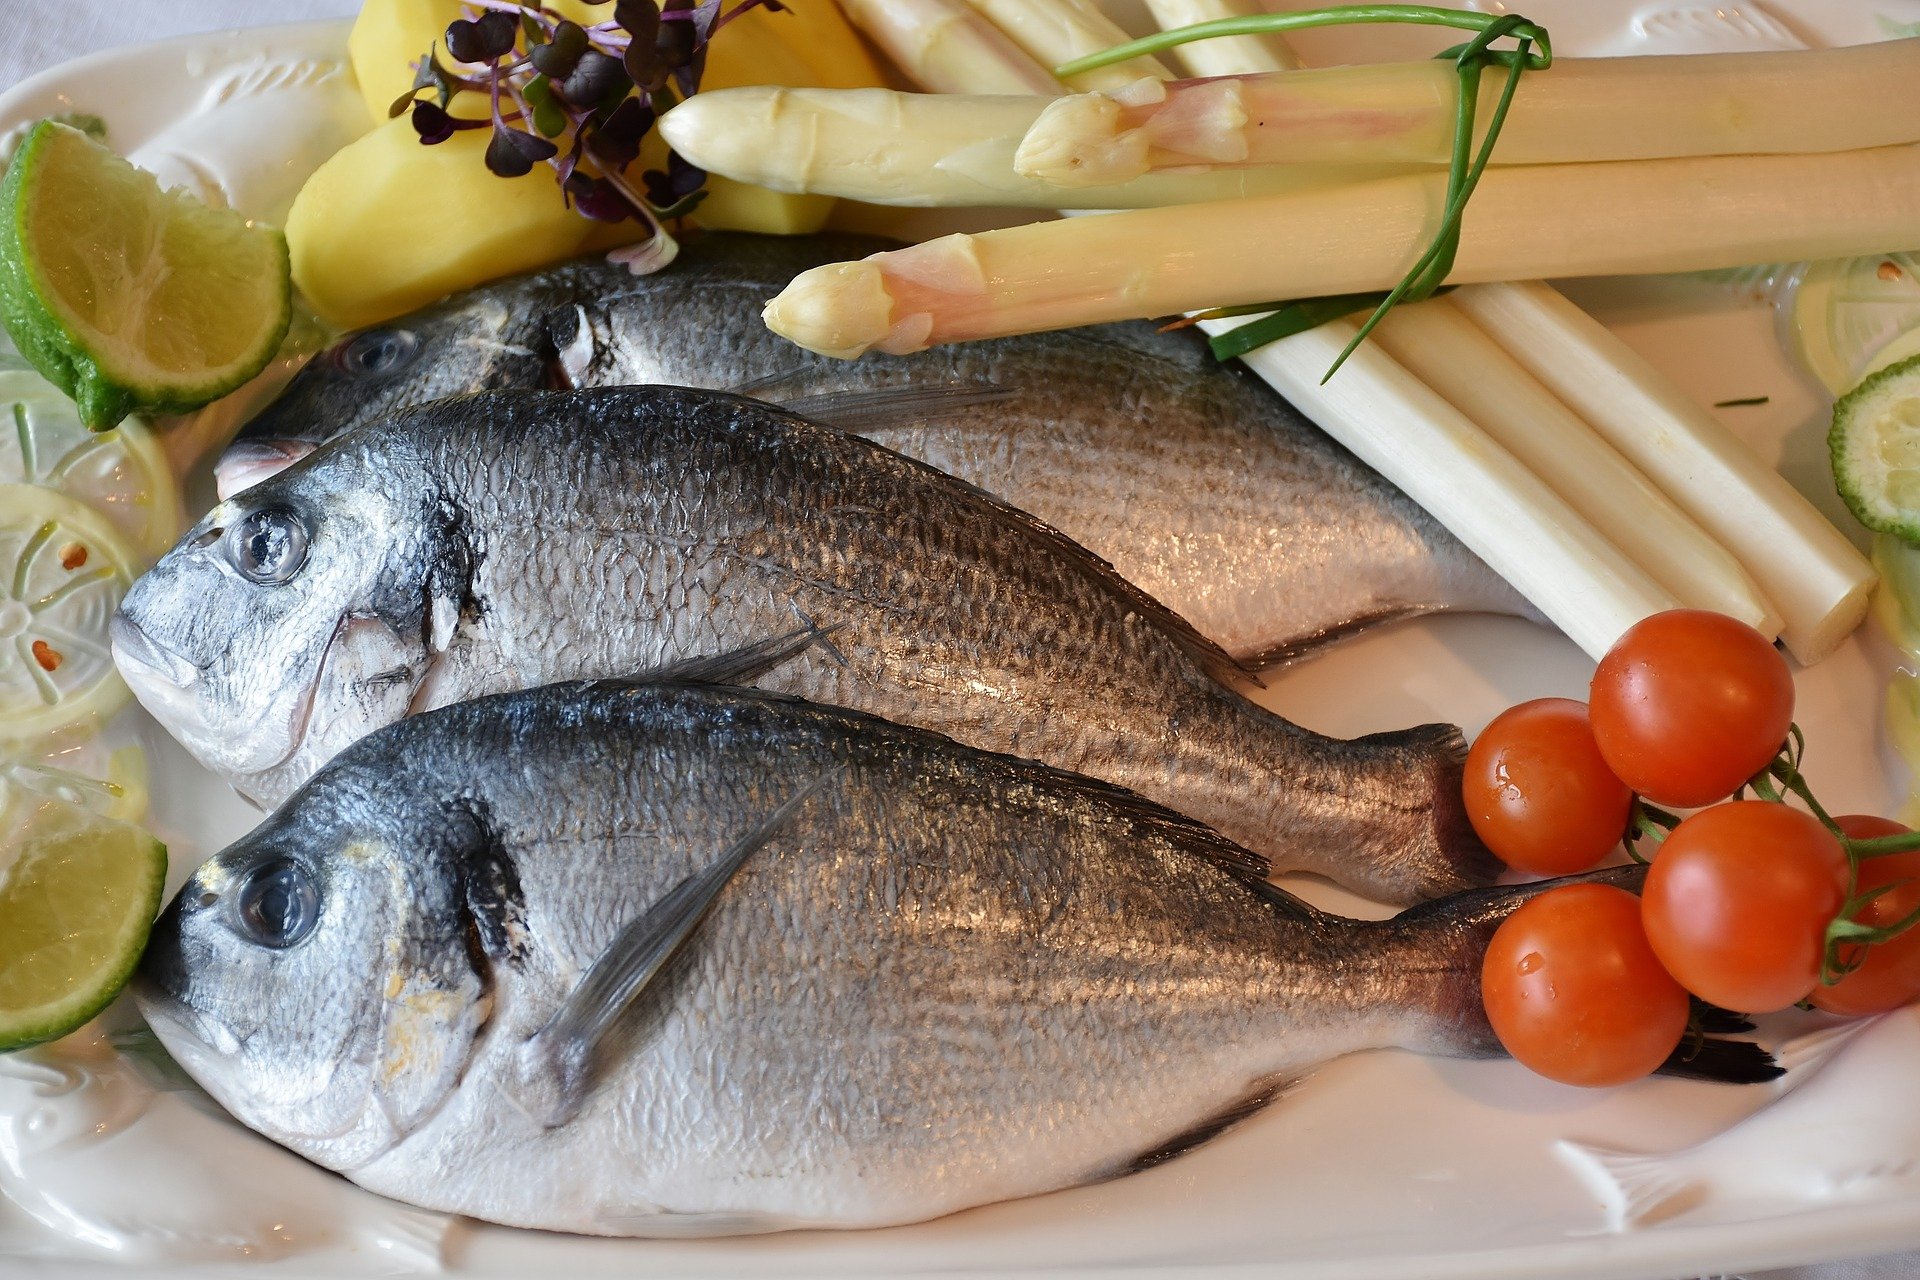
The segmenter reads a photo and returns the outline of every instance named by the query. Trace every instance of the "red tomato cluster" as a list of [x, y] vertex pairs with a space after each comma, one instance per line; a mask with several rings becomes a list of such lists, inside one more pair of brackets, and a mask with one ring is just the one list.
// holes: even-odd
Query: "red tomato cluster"
[[[1774, 800], [1728, 800], [1779, 756], [1791, 728], [1795, 690], [1786, 661], [1757, 631], [1721, 614], [1683, 609], [1649, 618], [1627, 632], [1598, 665], [1588, 703], [1548, 698], [1514, 707], [1494, 720], [1475, 743], [1467, 761], [1464, 795], [1473, 826], [1489, 848], [1518, 870], [1549, 877], [1588, 870], [1608, 855], [1633, 822], [1635, 795], [1658, 805], [1703, 809], [1680, 822], [1661, 814], [1663, 836], [1639, 898], [1605, 885], [1572, 885], [1546, 891], [1514, 912], [1496, 933], [1483, 966], [1483, 994], [1490, 1023], [1510, 1053], [1539, 1073], [1571, 1084], [1606, 1085], [1634, 1080], [1656, 1069], [1678, 1045], [1687, 1026], [1688, 994], [1747, 1014], [1769, 1012], [1806, 1000], [1835, 1013], [1861, 1014], [1888, 1010], [1920, 997], [1920, 929], [1868, 947], [1863, 963], [1831, 986], [1821, 983], [1829, 926], [1848, 906], [1848, 895], [1894, 885], [1851, 917], [1874, 929], [1894, 925], [1920, 907], [1920, 851], [1861, 860], [1857, 877], [1846, 845], [1815, 815]], [[1863, 815], [1834, 820], [1851, 841], [1907, 833], [1898, 823]]]

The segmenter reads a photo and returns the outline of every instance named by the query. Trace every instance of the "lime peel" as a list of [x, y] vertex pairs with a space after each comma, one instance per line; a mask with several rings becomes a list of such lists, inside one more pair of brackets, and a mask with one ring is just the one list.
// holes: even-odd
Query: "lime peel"
[[163, 898], [167, 862], [164, 845], [144, 830], [51, 797], [0, 785], [0, 812], [7, 838], [0, 846], [0, 1052], [17, 1049], [67, 1035], [104, 1009], [132, 977]]
[[185, 413], [233, 391], [264, 368], [284, 338], [292, 313], [287, 245], [280, 233], [225, 210], [212, 210], [184, 192], [162, 190], [156, 180], [72, 127], [43, 120], [28, 135], [0, 183], [0, 319], [28, 362], [74, 399], [88, 428], [103, 431], [134, 411]]

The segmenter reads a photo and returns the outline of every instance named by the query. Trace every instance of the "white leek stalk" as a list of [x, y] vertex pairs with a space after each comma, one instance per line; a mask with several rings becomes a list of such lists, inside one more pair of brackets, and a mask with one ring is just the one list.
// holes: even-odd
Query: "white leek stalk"
[[[1434, 239], [1444, 198], [1445, 176], [1399, 176], [1333, 188], [1035, 224], [953, 237], [801, 274], [767, 307], [773, 329], [810, 349], [849, 359], [873, 348], [901, 355], [933, 345], [1224, 306], [1384, 290], [1396, 284]], [[1687, 271], [1877, 252], [1920, 235], [1920, 146], [1812, 156], [1722, 157], [1488, 169], [1472, 198], [1449, 281], [1466, 282]]]
[[1443, 298], [1395, 309], [1375, 330], [1371, 340], [1483, 430], [1687, 607], [1715, 610], [1741, 620], [1771, 638], [1779, 634], [1783, 622], [1737, 559], [1488, 335]]
[[935, 92], [1050, 95], [1058, 92], [1058, 83], [1047, 69], [1026, 55], [1006, 35], [959, 0], [837, 0], [846, 16], [899, 66], [924, 87]]
[[[1598, 659], [1634, 622], [1681, 603], [1510, 452], [1372, 342], [1361, 345], [1331, 381], [1320, 384], [1326, 368], [1357, 332], [1353, 323], [1339, 321], [1271, 343], [1240, 359], [1332, 436], [1428, 510], [1587, 653]], [[1202, 321], [1207, 332], [1223, 332], [1244, 321]]]
[[1006, 206], [1056, 208], [1067, 201], [1079, 208], [1134, 208], [1209, 201], [1331, 185], [1390, 174], [1333, 166], [1290, 166], [1155, 174], [1114, 186], [1076, 187], [1070, 194], [1047, 182], [1018, 175], [1012, 163], [1017, 142], [1050, 100], [1036, 96], [915, 94], [877, 88], [844, 90], [750, 86], [706, 91], [684, 100], [660, 120], [662, 134], [675, 151], [703, 169], [740, 181], [785, 192], [816, 193], [896, 206]]
[[1452, 299], [1624, 455], [1662, 483], [1677, 504], [1736, 555], [1784, 617], [1783, 640], [1803, 665], [1818, 661], [1854, 630], [1866, 613], [1876, 575], [1867, 559], [1779, 474], [1629, 347], [1552, 288], [1537, 282], [1459, 290]]
[[[1235, 36], [1192, 42], [1178, 47], [1172, 54], [1188, 74], [1196, 76], [1246, 75], [1291, 70], [1300, 64], [1286, 42], [1275, 36]], [[1146, 6], [1157, 24], [1162, 30], [1224, 19], [1256, 15], [1265, 11], [1255, 0], [1146, 0]]]
[[[1807, 51], [1556, 60], [1550, 68], [1524, 74], [1494, 153], [1495, 164], [1525, 165], [1739, 154], [1795, 154], [1858, 150], [1920, 141], [1920, 46], [1918, 39]], [[1450, 63], [1430, 61], [1285, 72], [1233, 79], [1180, 81], [1118, 106], [1102, 93], [1062, 99], [1038, 120], [1020, 155], [1052, 159], [1045, 171], [1028, 162], [1021, 171], [1069, 184], [1122, 181], [1154, 169], [1226, 164], [1446, 164], [1454, 130], [1459, 78]], [[1477, 119], [1491, 118], [1505, 77], [1484, 77]], [[1117, 171], [1112, 163], [1122, 155], [1131, 162]]]
[[[993, 23], [1042, 66], [1049, 68], [1126, 43], [1131, 37], [1088, 0], [967, 0], [968, 4]], [[1173, 74], [1154, 57], [1139, 57], [1079, 75], [1065, 82], [1073, 89], [1086, 90], [1119, 87], [1144, 77], [1171, 79]]]

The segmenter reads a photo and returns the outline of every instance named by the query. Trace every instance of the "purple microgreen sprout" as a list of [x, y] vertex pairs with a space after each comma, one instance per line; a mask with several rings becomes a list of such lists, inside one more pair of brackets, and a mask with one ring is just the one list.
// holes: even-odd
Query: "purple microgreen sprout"
[[[564, 201], [583, 217], [604, 222], [636, 221], [649, 231], [647, 238], [612, 255], [639, 275], [671, 263], [678, 249], [665, 225], [683, 217], [704, 198], [705, 172], [671, 151], [663, 168], [628, 176], [659, 114], [699, 88], [708, 43], [720, 29], [749, 9], [785, 10], [780, 0], [742, 0], [725, 9], [722, 0], [708, 0], [663, 11], [656, 0], [617, 0], [611, 19], [585, 26], [537, 4], [503, 0], [466, 0], [464, 17], [448, 25], [443, 42], [451, 68], [431, 48], [415, 64], [414, 86], [391, 107], [393, 117], [411, 111], [411, 123], [424, 146], [444, 142], [459, 130], [489, 128], [485, 164], [496, 176], [521, 178], [543, 162], [552, 168]], [[486, 95], [488, 113], [480, 119], [454, 114], [455, 96], [463, 91]]]

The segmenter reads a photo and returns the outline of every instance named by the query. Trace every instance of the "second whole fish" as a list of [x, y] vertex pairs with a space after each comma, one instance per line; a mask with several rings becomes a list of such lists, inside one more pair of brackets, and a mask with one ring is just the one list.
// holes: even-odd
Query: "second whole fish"
[[[176, 1058], [243, 1122], [366, 1187], [422, 1206], [522, 1226], [607, 1235], [677, 1235], [896, 1224], [1136, 1172], [1177, 1155], [1272, 1101], [1286, 1081], [1334, 1055], [1387, 1045], [1461, 1057], [1498, 1054], [1477, 990], [1487, 936], [1534, 887], [1480, 890], [1370, 924], [1326, 915], [1261, 882], [1263, 860], [1191, 822], [1107, 786], [839, 709], [704, 684], [605, 682], [485, 698], [417, 716], [356, 743], [259, 828], [200, 868], [156, 924], [137, 990], [147, 1017]], [[1691, 1071], [1736, 1077], [1712, 1041]]]
[[1202, 820], [1286, 868], [1318, 871], [1373, 897], [1402, 903], [1485, 882], [1498, 869], [1468, 825], [1459, 790], [1464, 744], [1457, 728], [1437, 724], [1340, 742], [1296, 727], [1226, 686], [1247, 674], [1183, 621], [1053, 529], [924, 464], [751, 399], [705, 391], [653, 388], [481, 393], [435, 402], [356, 429], [217, 507], [128, 592], [114, 626], [114, 653], [139, 698], [196, 757], [258, 801], [275, 804], [336, 752], [373, 729], [421, 709], [558, 680], [624, 675], [813, 625], [827, 643], [766, 676], [765, 686], [861, 710], [1117, 783]]
[[802, 352], [764, 328], [760, 307], [802, 270], [888, 247], [872, 237], [711, 234], [689, 242], [672, 268], [644, 278], [597, 257], [475, 289], [373, 329], [349, 335], [307, 365], [281, 397], [248, 426], [219, 464], [222, 497], [362, 422], [447, 395], [492, 388], [661, 384], [747, 391], [844, 427], [973, 483], [1069, 534], [1244, 663], [1265, 665], [1384, 620], [1451, 610], [1533, 614], [1520, 597], [1419, 507], [1240, 369], [1215, 363], [1197, 332], [1160, 333], [1149, 323], [1112, 325], [937, 349], [906, 360], [877, 357], [850, 364]]

